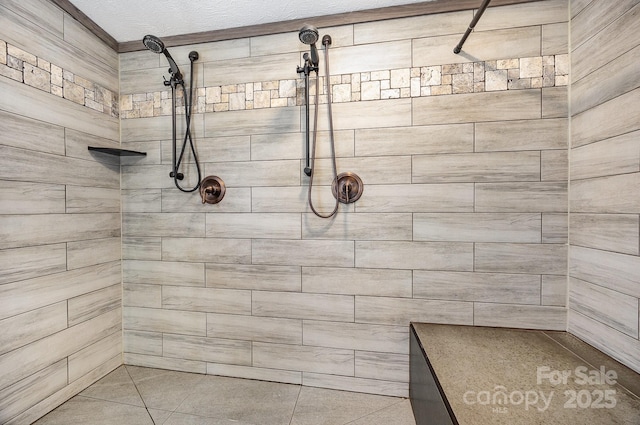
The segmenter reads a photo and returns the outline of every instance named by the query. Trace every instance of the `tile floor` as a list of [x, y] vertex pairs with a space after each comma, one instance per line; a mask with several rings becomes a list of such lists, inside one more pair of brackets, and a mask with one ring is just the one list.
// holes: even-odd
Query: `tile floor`
[[111, 373], [78, 395], [37, 421], [35, 425], [275, 425], [415, 425], [410, 402], [406, 399], [275, 383], [204, 375], [131, 366], [121, 366]]

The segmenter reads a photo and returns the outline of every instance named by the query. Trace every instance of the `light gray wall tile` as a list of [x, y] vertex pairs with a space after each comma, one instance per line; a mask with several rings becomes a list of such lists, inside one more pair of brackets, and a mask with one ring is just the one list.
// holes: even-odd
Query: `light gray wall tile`
[[[412, 66], [412, 45], [411, 40], [402, 40], [398, 41], [391, 41], [372, 44], [366, 44], [335, 48], [331, 48], [329, 54], [331, 62], [331, 69], [330, 71], [332, 75], [381, 70], [405, 68]], [[384, 56], [380, 54], [381, 50], [385, 52]]]
[[633, 132], [576, 148], [571, 150], [571, 161], [570, 165], [571, 179], [573, 180], [636, 172], [640, 171], [640, 131]]
[[542, 306], [506, 305], [490, 303], [474, 303], [474, 325], [479, 326], [506, 327], [513, 328], [536, 329], [555, 330], [562, 331], [566, 329], [567, 324], [566, 313], [566, 309], [562, 307]]
[[0, 250], [0, 268], [3, 272], [0, 276], [0, 284], [2, 284], [66, 271], [66, 244], [57, 244]]
[[161, 356], [162, 354], [162, 334], [158, 333], [139, 331], [125, 330], [123, 333], [123, 349], [125, 353], [134, 353]]
[[108, 336], [122, 328], [122, 309], [117, 309], [75, 326], [70, 327], [64, 330], [24, 346], [0, 356], [0, 382], [9, 383], [18, 381], [32, 375], [34, 370], [40, 370], [78, 351], [83, 348]]
[[10, 146], [47, 153], [61, 155], [65, 155], [65, 130], [63, 127], [32, 119], [6, 112], [0, 110], [0, 119], [3, 124], [3, 130], [0, 134], [0, 144]]
[[355, 155], [360, 156], [405, 155], [456, 153], [473, 152], [473, 124], [452, 124], [450, 125], [441, 125], [383, 128], [379, 129], [356, 129], [355, 134]]
[[[295, 66], [299, 61], [299, 53], [294, 53], [277, 54], [260, 57], [262, 58], [256, 62], [255, 58], [243, 58], [223, 60], [212, 62], [206, 62], [204, 70], [204, 83], [205, 87], [252, 82], [255, 81], [269, 81], [298, 78], [295, 72]], [[282, 64], [291, 64], [290, 68]], [[237, 71], [242, 69], [242, 73]]]
[[511, 121], [483, 122], [475, 124], [475, 152], [492, 151], [509, 151], [532, 150], [561, 149], [566, 149], [568, 145], [568, 120], [564, 118], [554, 118], [550, 119], [521, 120]]
[[340, 294], [349, 295], [366, 295], [388, 297], [412, 297], [412, 272], [408, 270], [395, 270], [352, 268], [304, 267], [302, 271], [302, 291], [312, 293]]
[[123, 215], [123, 234], [130, 237], [140, 236], [147, 237], [153, 236], [172, 237], [188, 237], [193, 238], [204, 237], [205, 233], [205, 215], [201, 213], [127, 213]]
[[426, 15], [407, 18], [378, 21], [355, 24], [353, 29], [354, 37], [355, 44], [378, 43], [386, 41], [418, 38], [438, 36], [444, 34], [454, 34], [460, 32], [460, 28], [466, 28], [473, 17], [471, 10], [434, 15]]
[[11, 418], [20, 413], [56, 392], [64, 388], [67, 383], [67, 364], [65, 359], [57, 362], [12, 385], [0, 391], [0, 408], [2, 412], [3, 420]]
[[636, 355], [640, 349], [640, 340], [633, 338], [606, 325], [574, 311], [569, 310], [568, 331], [582, 339], [617, 360], [627, 365], [636, 371], [640, 370], [640, 361]]
[[3, 331], [0, 337], [0, 355], [53, 334], [67, 328], [67, 310], [66, 301], [62, 301], [57, 303], [10, 317], [0, 321]]
[[296, 160], [288, 160], [284, 161], [263, 161], [241, 162], [213, 163], [205, 164], [204, 175], [215, 175], [220, 176], [228, 187], [285, 186], [296, 186], [300, 184], [300, 162]]
[[72, 242], [67, 242], [67, 267], [69, 270], [109, 262], [121, 260], [121, 238], [108, 238], [106, 239], [101, 239]]
[[88, 373], [92, 370], [114, 358], [122, 358], [122, 330], [118, 331], [107, 337], [73, 354], [68, 357], [68, 378], [69, 382], [76, 381]]
[[543, 274], [551, 274], [562, 275], [567, 273], [567, 246], [558, 244], [525, 244], [503, 243], [476, 243], [475, 247], [474, 270], [485, 272], [520, 273]]
[[[121, 281], [120, 262], [118, 261], [52, 275], [39, 277], [22, 281], [0, 285], [0, 296], [5, 300], [11, 300], [11, 303], [0, 303], [0, 315], [2, 319], [72, 298], [84, 294], [117, 284]], [[38, 294], [37, 298], [32, 294]]]
[[[161, 203], [163, 200], [161, 189], [147, 189], [125, 190], [121, 190], [120, 193], [122, 211], [126, 213], [159, 213], [163, 211]], [[177, 211], [166, 211], [169, 212], [179, 212]], [[184, 201], [184, 195], [181, 200]]]
[[583, 0], [579, 2], [573, 1], [571, 5], [571, 9], [573, 17], [572, 22], [572, 42], [574, 49], [582, 44], [588, 39], [606, 27], [614, 20], [634, 6], [637, 2], [633, 0], [625, 0], [617, 2], [609, 7], [599, 3], [595, 3]]
[[567, 211], [567, 182], [530, 182], [528, 183], [476, 183], [475, 188], [475, 211], [480, 212], [524, 212], [539, 211], [545, 213], [558, 213]]
[[570, 215], [570, 219], [571, 237], [570, 241], [572, 245], [580, 246], [633, 255], [640, 255], [638, 240], [640, 240], [639, 228], [640, 230], [640, 216], [636, 215], [618, 214], [577, 214], [575, 213]]
[[[305, 135], [300, 133], [285, 133], [281, 134], [266, 135], [256, 134], [251, 136], [251, 160], [263, 160], [301, 159], [306, 157]], [[337, 157], [350, 157], [354, 155], [354, 131], [350, 130], [334, 131], [335, 151]], [[316, 158], [326, 158], [331, 156], [329, 132], [319, 131], [317, 135], [316, 146]], [[312, 139], [314, 135], [310, 134], [310, 149], [312, 149]]]
[[362, 197], [357, 203], [356, 208], [358, 212], [380, 213], [425, 212], [472, 212], [474, 200], [474, 185], [470, 183], [449, 183], [445, 184], [422, 184], [400, 185], [377, 185], [367, 186], [363, 193]]
[[[334, 130], [340, 130], [368, 129], [375, 128], [403, 127], [412, 125], [411, 116], [412, 104], [410, 99], [376, 100], [361, 102], [336, 103], [332, 105]], [[328, 118], [318, 120], [318, 129], [324, 131], [328, 130]], [[319, 117], [328, 117], [327, 104], [321, 104], [319, 108]], [[312, 107], [311, 111], [312, 115], [314, 111]], [[414, 120], [413, 124], [417, 124]]]
[[63, 37], [64, 21], [64, 12], [53, 3], [45, 2], [29, 2], [13, 0], [8, 0], [2, 4], [7, 9], [33, 22], [38, 26], [61, 38]]
[[206, 215], [206, 233], [207, 237], [225, 238], [248, 238], [297, 239], [301, 238], [301, 218], [299, 214], [267, 213], [251, 213], [235, 214], [215, 213]]
[[567, 0], [553, 0], [542, 3], [536, 2], [488, 8], [476, 27], [476, 31], [484, 31], [496, 29], [561, 22], [567, 21]]
[[573, 212], [586, 213], [610, 213], [614, 214], [619, 213], [640, 213], [640, 197], [636, 196], [640, 188], [640, 173], [634, 173], [614, 176], [575, 181], [571, 182], [571, 189], [569, 195]]
[[188, 54], [190, 51], [195, 50], [200, 54], [200, 61], [206, 62], [215, 61], [219, 61], [238, 58], [248, 57], [250, 54], [250, 40], [245, 38], [240, 39], [226, 40], [214, 42], [172, 47], [176, 60], [178, 64], [185, 65], [189, 63]]
[[113, 189], [75, 186], [67, 185], [66, 194], [66, 213], [97, 213], [111, 212], [120, 213], [120, 191], [117, 189]]
[[301, 285], [301, 268], [297, 266], [241, 265], [206, 264], [206, 287], [265, 290], [282, 291], [300, 291]]
[[495, 273], [449, 272], [436, 272], [415, 270], [414, 274], [413, 297], [420, 298], [459, 301], [466, 301], [489, 302], [539, 305], [541, 296], [541, 280], [540, 275]]
[[[0, 82], [0, 90], [4, 93], [13, 93], [14, 95], [0, 97], [0, 109], [6, 112], [44, 121], [57, 126], [61, 126], [96, 135], [112, 140], [118, 140], [118, 119], [112, 118], [105, 114], [99, 113], [88, 108], [39, 90], [35, 90], [30, 86], [4, 78]], [[0, 14], [0, 22], [4, 20], [4, 16]], [[25, 38], [23, 33], [20, 38]]]
[[162, 251], [163, 261], [184, 261], [197, 262], [220, 263], [247, 264], [251, 262], [251, 240], [247, 239], [226, 239], [204, 238], [163, 238], [162, 243]]
[[542, 118], [561, 118], [568, 117], [568, 89], [564, 85], [559, 87], [547, 87], [542, 89]]
[[[636, 46], [635, 48], [615, 59], [608, 65], [596, 70], [588, 75], [572, 84], [570, 93], [571, 99], [572, 114], [583, 112], [597, 105], [601, 104], [640, 86], [640, 78], [636, 72], [638, 60], [640, 62], [640, 46]], [[617, 5], [625, 2], [618, 2]], [[615, 68], [615, 72], [610, 71]]]
[[64, 15], [64, 40], [73, 46], [84, 52], [85, 56], [88, 56], [102, 62], [110, 68], [117, 71], [119, 64], [118, 53], [97, 37], [93, 33], [77, 20], [66, 12]]
[[395, 397], [408, 397], [408, 384], [396, 382], [374, 379], [369, 379], [345, 376], [339, 376], [332, 374], [324, 374], [307, 372], [303, 372], [303, 385], [313, 387], [327, 388], [336, 390], [366, 393], [370, 393]]
[[354, 241], [293, 240], [254, 240], [252, 244], [252, 264], [286, 265], [352, 267], [354, 266]]
[[171, 142], [147, 141], [142, 141], [138, 142], [134, 142], [124, 143], [118, 147], [129, 150], [146, 153], [146, 156], [125, 156], [119, 157], [120, 165], [129, 165], [133, 166], [138, 165], [156, 165], [164, 163], [172, 164], [171, 163], [170, 151], [168, 161], [163, 161], [162, 150], [163, 142], [168, 144]]
[[[262, 213], [265, 212], [275, 212], [288, 213], [295, 212], [302, 213], [311, 211], [308, 205], [308, 186], [293, 186], [291, 187], [260, 187], [251, 189], [252, 212]], [[323, 212], [326, 208], [329, 213], [335, 204], [335, 198], [332, 196], [330, 187], [315, 188], [313, 191], [314, 206], [321, 208]]]
[[401, 326], [396, 326], [335, 322], [327, 322], [304, 320], [303, 325], [303, 337], [304, 345], [350, 349], [367, 351], [408, 354], [409, 346], [409, 335], [408, 328]]
[[[155, 117], [136, 119], [127, 119], [121, 120], [121, 143], [124, 145], [134, 142], [145, 142], [171, 139], [172, 129], [172, 121], [170, 117], [166, 116]], [[204, 115], [194, 113], [191, 117], [191, 132], [197, 142], [200, 137], [204, 137], [203, 129]], [[178, 119], [176, 129], [178, 134], [184, 134], [186, 127], [186, 122], [182, 119]]]
[[207, 336], [210, 337], [231, 339], [300, 345], [302, 344], [302, 321], [296, 319], [272, 318], [232, 314], [219, 314], [209, 313], [207, 316]]
[[568, 233], [569, 229], [568, 222], [568, 214], [552, 214], [544, 213], [542, 216], [542, 243], [566, 244], [568, 241]]
[[160, 56], [151, 54], [146, 50], [140, 51], [121, 53], [119, 55], [120, 62], [119, 67], [121, 72], [126, 71], [130, 71], [140, 69], [148, 69], [160, 67]]
[[227, 212], [232, 212], [236, 213], [245, 212], [251, 212], [251, 188], [231, 188], [227, 187], [225, 193], [223, 200], [217, 204], [202, 204], [199, 192], [188, 194], [170, 189], [162, 189], [162, 212], [218, 212], [222, 213]]
[[126, 237], [122, 239], [122, 255], [124, 260], [142, 260], [161, 261], [161, 237]]
[[[429, 96], [412, 99], [413, 105], [413, 125], [427, 125], [453, 123], [464, 123], [492, 121], [524, 120], [541, 118], [541, 102], [540, 91], [536, 89], [531, 90], [518, 90], [498, 92], [489, 92], [465, 94], [458, 94], [454, 96]], [[486, 105], [493, 105], [488, 109]], [[457, 111], [453, 115], [451, 111]]]
[[224, 136], [234, 136], [249, 135], [253, 133], [256, 128], [259, 128], [261, 134], [275, 134], [301, 131], [301, 107], [284, 107], [282, 108], [269, 108], [240, 111], [229, 111], [222, 114], [206, 114], [204, 118], [205, 122], [205, 137], [212, 138]]
[[72, 298], [68, 299], [68, 321], [70, 327], [121, 307], [122, 303], [122, 287], [118, 284], [112, 286]]
[[302, 235], [304, 239], [327, 239], [350, 240], [411, 240], [412, 218], [411, 214], [389, 214], [343, 213], [335, 216], [329, 223], [325, 219], [319, 218], [311, 214], [304, 214], [302, 218]]
[[[453, 47], [457, 45], [460, 40], [460, 34], [446, 35], [416, 39], [413, 43], [413, 54], [414, 62], [411, 66], [428, 66], [466, 62], [473, 62], [479, 60], [494, 59], [502, 59], [540, 56], [541, 50], [541, 26], [524, 26], [520, 28], [510, 28], [499, 30], [475, 32], [473, 37], [469, 37], [461, 54], [453, 54]], [[465, 28], [464, 26], [455, 32], [462, 32]]]
[[0, 181], [0, 199], [2, 199], [0, 206], [0, 214], [36, 214], [65, 213], [65, 185]]
[[109, 167], [98, 166], [93, 162], [57, 155], [21, 149], [0, 145], [0, 164], [2, 168], [0, 176], [3, 180], [15, 180], [19, 181], [50, 184], [51, 183], [73, 185], [81, 185], [98, 188], [109, 188], [114, 189], [118, 187], [119, 181], [118, 169], [113, 169]]
[[302, 372], [296, 371], [289, 371], [263, 368], [242, 366], [211, 363], [207, 363], [207, 374], [212, 375], [233, 377], [247, 379], [251, 379], [300, 385], [302, 384]]
[[117, 174], [120, 161], [120, 157], [106, 154], [101, 152], [89, 151], [87, 146], [101, 147], [120, 148], [119, 137], [111, 138], [101, 137], [103, 134], [97, 135], [75, 130], [69, 128], [65, 128], [65, 152], [66, 156], [100, 163], [103, 167], [113, 168]]
[[123, 297], [122, 302], [123, 306], [135, 307], [162, 308], [162, 286], [153, 284], [137, 284], [125, 283], [123, 286]]
[[640, 125], [635, 119], [640, 113], [640, 88], [638, 88], [577, 115], [572, 115], [572, 146], [575, 147], [585, 145], [597, 141], [620, 135], [640, 129]]
[[335, 295], [283, 292], [252, 291], [252, 315], [259, 316], [316, 320], [325, 320], [343, 322], [353, 322], [354, 316], [354, 297], [345, 295]]
[[570, 266], [570, 276], [620, 292], [631, 296], [640, 298], [640, 277], [637, 272], [640, 268], [640, 257], [632, 255], [621, 254], [576, 246], [571, 246], [569, 262]]
[[[591, 32], [593, 36], [583, 43], [572, 50], [572, 81], [576, 81], [580, 79], [611, 61], [627, 51], [629, 46], [623, 46], [617, 41], [627, 39], [631, 40], [635, 39], [634, 35], [640, 27], [637, 18], [637, 14], [640, 9], [640, 5], [636, 5], [621, 15], [611, 13], [611, 17], [618, 16], [620, 17], [597, 33]], [[607, 10], [608, 13], [616, 11], [621, 14], [622, 10]], [[624, 7], [624, 3], [618, 7]], [[608, 48], [602, 48], [602, 46], [608, 46]]]
[[[376, 184], [394, 184], [411, 183], [411, 156], [388, 156], [384, 157], [348, 158], [338, 158], [336, 161], [337, 172], [348, 171], [356, 174], [362, 179], [363, 183]], [[331, 184], [335, 178], [331, 159], [318, 159], [313, 162], [314, 174], [314, 184]], [[304, 183], [308, 183], [306, 176], [301, 176]]]
[[355, 377], [375, 379], [401, 382], [405, 383], [409, 381], [409, 356], [402, 354], [382, 353], [376, 352], [356, 351], [355, 356]]
[[396, 269], [416, 269], [462, 271], [471, 271], [473, 267], [473, 244], [467, 243], [439, 242], [356, 242], [356, 267]]
[[567, 289], [568, 285], [566, 276], [562, 276], [542, 275], [542, 305], [557, 306], [563, 307], [567, 305]]
[[240, 290], [175, 286], [162, 286], [162, 305], [164, 309], [195, 311], [230, 314], [251, 314], [251, 292], [246, 290]]
[[588, 316], [634, 338], [638, 338], [638, 298], [634, 297], [577, 279], [571, 278], [569, 282], [569, 308], [584, 315]]
[[530, 181], [540, 181], [541, 165], [540, 152], [497, 152], [495, 153], [478, 153], [443, 155], [412, 156], [412, 183], [468, 182]]
[[[95, 57], [88, 55], [72, 44], [64, 40], [60, 36], [42, 28], [39, 24], [47, 16], [43, 12], [47, 9], [51, 10], [51, 6], [39, 6], [42, 10], [38, 13], [40, 17], [33, 22], [29, 17], [24, 17], [5, 8], [0, 16], [0, 25], [3, 29], [3, 40], [50, 62], [64, 64], [66, 69], [77, 75], [88, 77], [91, 76], [95, 82], [113, 91], [118, 92], [118, 75], [117, 68], [111, 67]], [[58, 11], [55, 19], [61, 18]]]
[[142, 354], [130, 353], [124, 352], [124, 364], [128, 365], [164, 369], [193, 373], [205, 374], [207, 363], [205, 362], [155, 356]]
[[222, 339], [191, 336], [163, 334], [163, 355], [166, 357], [199, 361], [229, 363], [232, 364], [247, 365], [251, 365], [251, 342], [247, 341], [238, 341]]
[[[542, 25], [542, 55], [544, 56], [562, 54], [568, 54], [568, 38], [569, 26], [567, 22], [563, 22], [561, 23]], [[566, 10], [566, 3], [565, 8]]]
[[[194, 140], [197, 150], [198, 157], [200, 162], [248, 161], [251, 160], [251, 147], [249, 135], [208, 138], [200, 137]], [[163, 141], [162, 146], [162, 163], [167, 164], [172, 164], [172, 143], [169, 141]], [[190, 154], [187, 158], [186, 152], [182, 162], [192, 164], [195, 162]], [[179, 149], [176, 154], [179, 155]], [[279, 156], [277, 159], [283, 159]]]
[[123, 312], [123, 325], [125, 330], [133, 330], [170, 333], [186, 335], [202, 336], [206, 336], [206, 313], [199, 312], [168, 310], [133, 307], [124, 307]]
[[159, 284], [194, 286], [200, 286], [204, 287], [204, 264], [179, 262], [159, 261], [125, 260], [123, 263], [123, 280], [125, 283], [144, 284]]
[[353, 376], [354, 372], [354, 354], [353, 350], [348, 350], [331, 348], [276, 344], [257, 342], [253, 342], [253, 365], [259, 367], [265, 368], [315, 372], [320, 373], [324, 373]]
[[[122, 189], [127, 190], [149, 190], [154, 193], [153, 189], [175, 189], [174, 181], [169, 176], [171, 165], [121, 165], [121, 181]], [[187, 175], [183, 181], [185, 186], [190, 185], [194, 178]]]
[[416, 213], [413, 219], [413, 241], [449, 241], [472, 242], [507, 242], [536, 243], [541, 241], [542, 224], [540, 214], [534, 213], [461, 213], [455, 214], [433, 213]]
[[[253, 57], [286, 52], [299, 52], [308, 51], [309, 47], [299, 42], [297, 31], [278, 34], [258, 36], [250, 38], [251, 44], [251, 56]], [[353, 29], [351, 25], [342, 25], [340, 26], [321, 28], [320, 33], [321, 38], [324, 34], [330, 34], [332, 39], [332, 46], [338, 47], [353, 45]]]
[[570, 0], [570, 17], [575, 18], [579, 13], [583, 11], [585, 7], [592, 1], [588, 0]]
[[433, 300], [380, 297], [356, 296], [355, 311], [355, 323], [365, 323], [406, 326], [413, 321], [421, 322], [469, 325], [473, 324], [473, 303], [468, 302]]
[[566, 150], [549, 150], [541, 152], [541, 168], [540, 172], [542, 181], [568, 181], [568, 156]]

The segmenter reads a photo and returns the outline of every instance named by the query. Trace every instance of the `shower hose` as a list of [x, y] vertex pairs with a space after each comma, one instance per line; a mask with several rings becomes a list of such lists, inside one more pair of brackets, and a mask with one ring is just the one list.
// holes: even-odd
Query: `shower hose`
[[[173, 166], [172, 176], [176, 187], [183, 192], [194, 192], [199, 188], [201, 180], [201, 171], [199, 162], [190, 131], [190, 125], [192, 109], [193, 91], [193, 59], [190, 62], [190, 87], [188, 93], [182, 80], [172, 83], [172, 88], [173, 142], [172, 146]], [[197, 183], [192, 189], [186, 189], [180, 186], [178, 180], [181, 179], [178, 170], [182, 161], [188, 141], [193, 155], [197, 172]], [[180, 154], [176, 162], [176, 149], [177, 145], [176, 130], [176, 89], [179, 84], [182, 88], [184, 96], [186, 129], [184, 138]]]
[[[311, 170], [308, 193], [308, 199], [309, 205], [314, 214], [321, 218], [329, 218], [335, 215], [339, 206], [339, 197], [337, 185], [337, 172], [335, 148], [334, 132], [332, 114], [332, 106], [330, 85], [329, 60], [328, 49], [329, 51], [329, 43], [323, 43], [325, 48], [324, 53], [325, 75], [326, 89], [328, 101], [328, 108], [329, 130], [331, 153], [334, 182], [336, 185], [336, 201], [333, 211], [327, 215], [323, 215], [317, 211], [313, 204], [312, 197], [312, 191], [315, 168], [317, 132], [319, 101], [319, 85], [318, 83], [319, 77], [317, 77], [316, 86], [314, 120], [314, 128], [312, 142], [312, 159]], [[347, 193], [347, 202], [348, 200], [348, 191]]]

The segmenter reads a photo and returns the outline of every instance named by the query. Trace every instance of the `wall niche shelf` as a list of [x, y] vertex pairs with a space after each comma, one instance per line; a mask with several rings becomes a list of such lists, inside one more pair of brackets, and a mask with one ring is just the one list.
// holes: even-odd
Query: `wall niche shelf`
[[142, 152], [130, 150], [116, 148], [112, 148], [98, 147], [88, 146], [88, 151], [94, 151], [103, 153], [116, 156], [147, 156], [146, 152]]

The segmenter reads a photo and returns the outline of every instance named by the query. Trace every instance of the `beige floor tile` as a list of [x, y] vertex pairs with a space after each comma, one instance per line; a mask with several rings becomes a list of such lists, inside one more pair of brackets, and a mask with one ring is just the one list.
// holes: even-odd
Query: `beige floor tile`
[[76, 396], [67, 402], [34, 423], [34, 425], [121, 425], [125, 424], [130, 425], [154, 425], [150, 417], [145, 408], [102, 400], [94, 399], [82, 396]]
[[121, 366], [79, 394], [91, 398], [144, 407], [144, 403], [141, 398], [125, 366]]
[[415, 425], [416, 423], [413, 414], [410, 402], [408, 399], [402, 401], [378, 411], [356, 421], [349, 423], [349, 425]]
[[156, 424], [169, 425], [260, 425], [247, 422], [243, 422], [235, 420], [223, 418], [212, 418], [194, 415], [190, 415], [176, 412], [171, 415], [167, 421], [163, 422], [156, 422]]
[[192, 414], [214, 418], [224, 418], [259, 425], [289, 425], [300, 389], [300, 386], [285, 384], [211, 376], [207, 376], [193, 387], [191, 395], [175, 410], [180, 413]]
[[398, 403], [399, 399], [390, 397], [308, 387], [302, 387], [298, 398], [291, 425], [341, 425], [346, 424]]
[[146, 406], [150, 408], [173, 411], [193, 392], [194, 386], [202, 380], [205, 376], [197, 374], [131, 366], [126, 366], [127, 370], [130, 374]]

